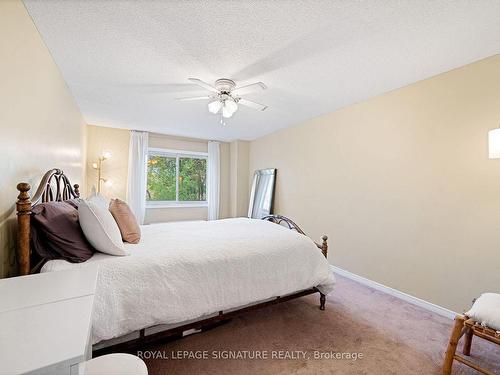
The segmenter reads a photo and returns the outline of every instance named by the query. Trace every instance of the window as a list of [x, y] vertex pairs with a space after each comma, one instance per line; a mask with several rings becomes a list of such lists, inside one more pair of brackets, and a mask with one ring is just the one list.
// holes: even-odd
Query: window
[[185, 205], [185, 206], [202, 205], [206, 205], [207, 153], [202, 153], [157, 149], [150, 149], [148, 154], [147, 167], [147, 205], [150, 207]]

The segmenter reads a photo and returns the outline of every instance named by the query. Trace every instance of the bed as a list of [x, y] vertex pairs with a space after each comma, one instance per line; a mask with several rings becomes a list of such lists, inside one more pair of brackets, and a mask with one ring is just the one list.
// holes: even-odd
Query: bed
[[33, 198], [29, 196], [30, 185], [23, 183], [18, 184], [19, 195], [17, 203], [18, 219], [18, 236], [17, 257], [20, 273], [51, 272], [79, 267], [98, 267], [99, 273], [93, 317], [93, 338], [94, 350], [123, 350], [124, 346], [136, 345], [175, 335], [222, 321], [245, 311], [314, 293], [320, 293], [320, 309], [324, 310], [326, 296], [334, 288], [334, 278], [327, 261], [327, 239], [325, 235], [321, 244], [315, 243], [292, 221], [284, 217], [272, 215], [262, 220], [243, 218], [208, 221], [165, 223], [140, 226], [143, 234], [139, 245], [126, 244], [131, 256], [119, 257], [97, 253], [84, 263], [70, 263], [64, 260], [38, 261], [30, 248], [30, 212], [35, 203], [79, 197], [78, 185], [72, 186], [62, 170], [54, 169], [46, 173]]

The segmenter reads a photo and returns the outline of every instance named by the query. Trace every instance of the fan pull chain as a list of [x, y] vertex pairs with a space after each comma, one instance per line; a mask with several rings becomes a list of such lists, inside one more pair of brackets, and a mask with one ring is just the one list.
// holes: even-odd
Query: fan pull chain
[[225, 124], [224, 118], [222, 114], [222, 110], [221, 112], [220, 119], [220, 123], [222, 126], [226, 126], [226, 122]]

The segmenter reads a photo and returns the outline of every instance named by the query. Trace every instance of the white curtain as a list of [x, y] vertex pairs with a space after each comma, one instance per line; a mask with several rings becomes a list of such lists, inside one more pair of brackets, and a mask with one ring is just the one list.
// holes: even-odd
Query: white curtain
[[128, 181], [127, 192], [127, 201], [139, 224], [144, 224], [146, 197], [147, 169], [148, 137], [148, 132], [136, 131], [131, 131], [129, 151]]
[[220, 174], [220, 142], [210, 141], [208, 144], [208, 156], [207, 179], [207, 189], [208, 211], [208, 220], [217, 220], [219, 217], [219, 196]]

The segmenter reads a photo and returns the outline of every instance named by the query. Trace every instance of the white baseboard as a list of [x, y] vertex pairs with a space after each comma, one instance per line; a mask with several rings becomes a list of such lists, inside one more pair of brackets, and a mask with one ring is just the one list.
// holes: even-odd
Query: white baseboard
[[384, 285], [374, 281], [355, 274], [335, 266], [331, 265], [333, 272], [340, 275], [390, 295], [398, 298], [432, 312], [444, 317], [452, 319], [458, 314], [445, 308], [421, 299]]

